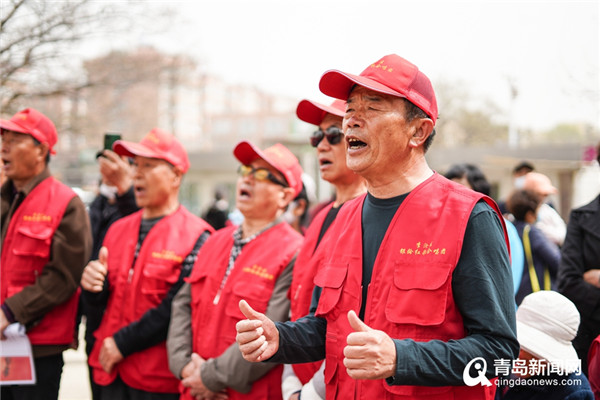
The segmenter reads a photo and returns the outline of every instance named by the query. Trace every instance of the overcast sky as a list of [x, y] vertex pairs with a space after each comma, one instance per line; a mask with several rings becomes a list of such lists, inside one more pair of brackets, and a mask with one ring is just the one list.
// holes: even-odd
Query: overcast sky
[[437, 81], [462, 81], [475, 99], [489, 98], [507, 112], [510, 107], [509, 79], [513, 80], [519, 90], [515, 104], [516, 128], [549, 128], [560, 122], [584, 121], [600, 127], [600, 1], [543, 1], [465, 2], [317, 0], [257, 0], [175, 1], [170, 3], [182, 16], [171, 33], [152, 37], [141, 35], [130, 38], [129, 45], [152, 44], [165, 51], [187, 53], [205, 64], [208, 70], [233, 83], [250, 83], [271, 92], [321, 101], [330, 101], [318, 91], [318, 79], [328, 68], [358, 73], [385, 54], [396, 53], [413, 62], [431, 78], [435, 87]]

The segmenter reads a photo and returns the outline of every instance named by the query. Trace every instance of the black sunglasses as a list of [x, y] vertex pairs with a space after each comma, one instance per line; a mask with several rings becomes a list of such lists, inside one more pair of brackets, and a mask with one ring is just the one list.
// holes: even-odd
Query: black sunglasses
[[310, 142], [312, 147], [317, 147], [323, 138], [326, 137], [328, 142], [332, 145], [338, 144], [341, 140], [344, 135], [341, 129], [335, 126], [330, 126], [325, 132], [320, 129], [314, 132], [310, 138]]
[[252, 166], [248, 165], [240, 165], [237, 170], [238, 174], [242, 177], [246, 177], [252, 175], [256, 180], [261, 181], [269, 181], [276, 184], [280, 185], [284, 187], [288, 187], [288, 184], [280, 180], [271, 173], [268, 169], [264, 168], [256, 168]]

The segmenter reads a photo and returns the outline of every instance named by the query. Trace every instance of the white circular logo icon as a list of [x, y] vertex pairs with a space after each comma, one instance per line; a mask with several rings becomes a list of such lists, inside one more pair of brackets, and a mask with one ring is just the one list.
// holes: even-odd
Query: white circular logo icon
[[[466, 366], [463, 372], [463, 380], [467, 386], [474, 386], [480, 384], [483, 386], [492, 386], [491, 382], [486, 378], [485, 373], [487, 369], [487, 363], [483, 357], [477, 357], [470, 361]], [[471, 369], [472, 365], [476, 371], [477, 376], [471, 376]]]

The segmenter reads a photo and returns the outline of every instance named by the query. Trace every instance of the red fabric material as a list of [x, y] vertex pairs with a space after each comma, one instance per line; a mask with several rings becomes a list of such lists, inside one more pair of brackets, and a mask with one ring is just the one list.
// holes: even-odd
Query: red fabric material
[[[319, 262], [323, 257], [326, 246], [323, 242], [316, 248], [317, 241], [324, 221], [329, 211], [332, 207], [334, 203], [330, 203], [317, 214], [305, 234], [303, 245], [297, 257], [293, 272], [293, 278], [290, 288], [291, 312], [291, 320], [294, 321], [308, 314], [310, 307], [314, 285], [313, 280], [318, 268]], [[314, 375], [320, 367], [323, 361], [320, 361], [311, 363], [291, 364], [296, 375], [303, 385], [307, 383]], [[322, 242], [328, 235], [328, 231], [323, 237]]]
[[[478, 200], [483, 198], [497, 209], [492, 200], [449, 181], [436, 174], [412, 191], [399, 208], [391, 222], [377, 257], [366, 303], [364, 322], [374, 329], [383, 330], [395, 339], [409, 338], [419, 341], [459, 339], [465, 337], [462, 317], [454, 302], [451, 284], [453, 271], [459, 258], [466, 226], [473, 207]], [[322, 263], [313, 282], [323, 288], [316, 314], [327, 319], [326, 364], [324, 373], [328, 400], [343, 399], [350, 393], [355, 393], [355, 399], [437, 399], [446, 398], [469, 399], [492, 399], [496, 388], [458, 386], [432, 387], [400, 385], [391, 387], [383, 380], [353, 380], [347, 374], [343, 362], [347, 335], [352, 332], [346, 315], [349, 310], [359, 313], [361, 302], [362, 261], [360, 253], [348, 249], [362, 249], [361, 213], [365, 196], [345, 203], [331, 228], [331, 237], [337, 238], [337, 245], [330, 244], [329, 258]]]
[[[235, 341], [236, 332], [235, 325], [238, 321], [246, 318], [239, 309], [239, 301], [244, 299], [258, 312], [265, 313], [277, 279], [295, 255], [304, 238], [286, 223], [279, 223], [244, 246], [233, 267], [223, 289], [219, 290], [228, 263], [230, 251], [233, 245], [233, 233], [236, 227], [225, 227], [215, 233], [204, 245], [199, 255], [197, 263], [190, 278], [193, 340], [193, 350], [203, 358], [208, 359], [218, 357]], [[245, 394], [227, 388], [228, 399], [281, 399], [281, 380], [282, 366], [278, 366], [254, 383], [250, 392]], [[220, 293], [216, 305], [214, 299]]]
[[593, 392], [596, 399], [600, 399], [600, 335], [594, 339], [591, 345], [588, 354], [588, 376], [591, 388]]
[[[3, 246], [1, 257], [0, 303], [3, 303], [5, 299], [19, 292], [25, 287], [33, 284], [50, 259], [52, 238], [59, 225], [68, 204], [76, 194], [70, 188], [50, 176], [37, 185], [23, 201], [11, 218]], [[79, 289], [70, 299], [48, 312], [39, 323], [27, 333], [32, 345], [60, 345], [69, 344], [73, 341], [79, 294]]]
[[180, 206], [176, 212], [161, 219], [150, 231], [144, 241], [132, 270], [134, 253], [138, 238], [142, 215], [142, 210], [119, 220], [110, 227], [103, 244], [108, 248], [108, 274], [110, 295], [105, 313], [100, 326], [95, 333], [96, 341], [88, 361], [93, 370], [94, 381], [100, 385], [107, 385], [113, 382], [117, 375], [128, 385], [136, 389], [159, 393], [178, 393], [179, 380], [169, 371], [166, 346], [164, 341], [145, 350], [131, 354], [115, 366], [111, 374], [104, 372], [98, 359], [103, 340], [125, 326], [139, 319], [146, 311], [159, 305], [171, 287], [178, 279], [182, 263], [193, 247], [201, 233], [205, 231], [213, 232], [212, 226]]

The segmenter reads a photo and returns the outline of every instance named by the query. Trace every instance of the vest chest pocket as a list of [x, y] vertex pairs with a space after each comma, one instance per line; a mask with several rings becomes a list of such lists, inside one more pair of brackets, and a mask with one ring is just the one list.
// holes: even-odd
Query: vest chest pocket
[[49, 257], [51, 240], [53, 229], [47, 226], [40, 226], [36, 227], [32, 226], [22, 226], [17, 229], [17, 234], [15, 238], [13, 249], [13, 254], [19, 256]]
[[145, 263], [142, 275], [142, 279], [140, 283], [141, 292], [152, 297], [156, 297], [156, 300], [160, 302], [172, 286], [177, 280], [179, 276], [179, 264], [175, 265], [171, 264]]
[[348, 263], [329, 263], [323, 265], [318, 271], [314, 279], [314, 284], [322, 288], [323, 289], [318, 303], [317, 309], [315, 314], [319, 316], [327, 314], [331, 312], [339, 302], [343, 289], [343, 285], [348, 273]]
[[51, 240], [54, 230], [48, 226], [30, 226], [26, 225], [18, 228], [14, 239], [12, 253], [17, 257], [18, 268], [11, 269], [11, 274], [15, 283], [23, 283], [28, 284], [33, 283], [44, 267], [45, 263], [40, 261], [49, 259], [50, 254]]
[[395, 262], [393, 281], [385, 307], [385, 314], [388, 321], [399, 324], [414, 324], [424, 326], [439, 325], [445, 320], [448, 292], [451, 288], [451, 278], [452, 265], [448, 263], [423, 263]]
[[236, 320], [236, 322], [246, 318], [243, 313], [239, 310], [239, 303], [241, 299], [246, 300], [249, 305], [258, 312], [265, 313], [274, 288], [262, 282], [239, 280], [232, 285], [231, 293], [229, 296], [228, 306], [225, 306], [225, 313]]

